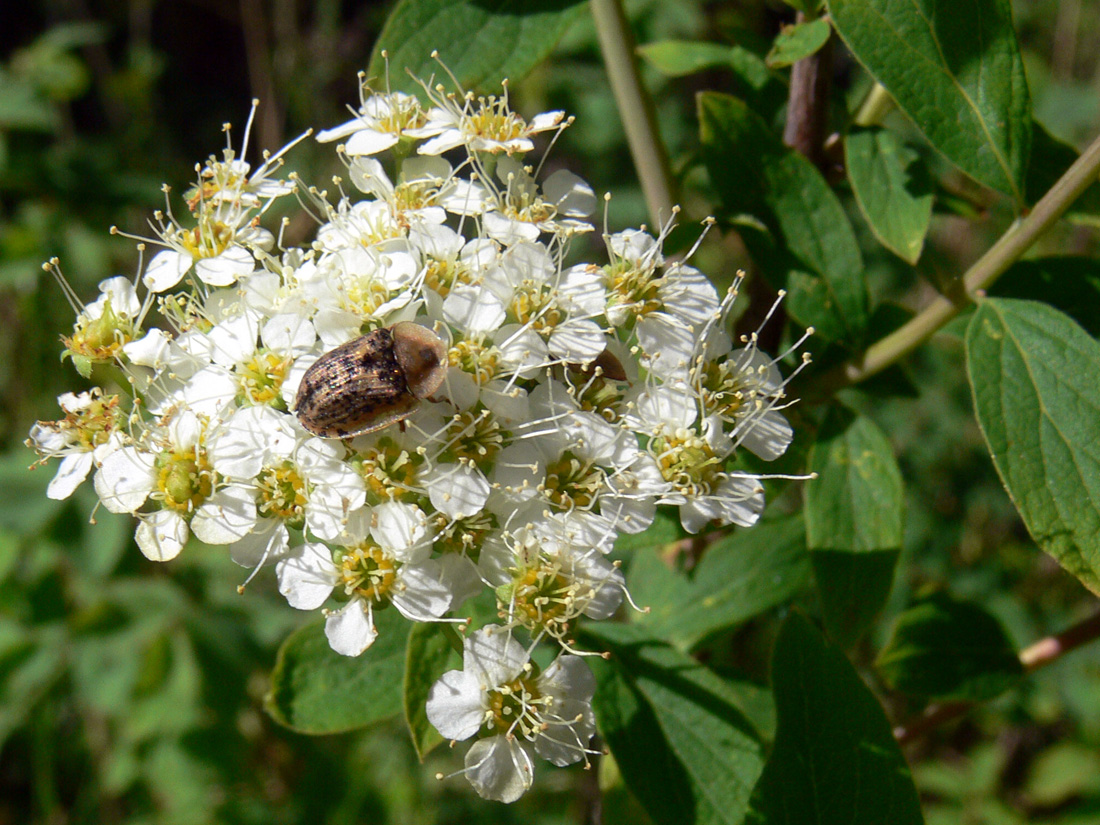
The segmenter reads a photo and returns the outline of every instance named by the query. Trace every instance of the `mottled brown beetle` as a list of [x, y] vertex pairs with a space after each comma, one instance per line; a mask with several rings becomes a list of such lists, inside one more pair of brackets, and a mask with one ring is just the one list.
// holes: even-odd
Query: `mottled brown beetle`
[[341, 345], [321, 356], [304, 374], [296, 396], [295, 409], [300, 423], [310, 432], [323, 437], [348, 438], [381, 429], [409, 416], [420, 402], [438, 389], [446, 377], [448, 354], [447, 345], [431, 330], [412, 322], [400, 322], [392, 327], [379, 329]]

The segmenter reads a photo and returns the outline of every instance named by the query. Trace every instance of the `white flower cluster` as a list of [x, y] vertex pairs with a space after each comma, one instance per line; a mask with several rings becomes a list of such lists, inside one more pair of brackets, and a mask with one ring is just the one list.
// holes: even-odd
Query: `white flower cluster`
[[[476, 738], [463, 771], [481, 795], [511, 802], [531, 786], [533, 752], [560, 766], [587, 758], [594, 681], [569, 641], [578, 617], [608, 619], [625, 597], [623, 573], [607, 557], [618, 534], [645, 531], [660, 505], [677, 506], [684, 529], [695, 533], [707, 523], [753, 525], [764, 507], [760, 478], [727, 468], [739, 445], [768, 460], [783, 454], [792, 436], [781, 410], [784, 380], [751, 336], [736, 350], [725, 326], [735, 290], [722, 297], [697, 269], [662, 255], [662, 238], [633, 230], [604, 237], [609, 263], [570, 262], [597, 202], [590, 187], [564, 170], [538, 182], [522, 160], [535, 134], [567, 127], [560, 111], [522, 120], [503, 98], [456, 96], [427, 88], [432, 106], [400, 93], [372, 94], [367, 87], [351, 121], [318, 137], [337, 141], [354, 193], [338, 179], [335, 199], [281, 173], [283, 151], [254, 171], [230, 149], [208, 160], [186, 199], [187, 217], [156, 214], [156, 252], [135, 283], [120, 277], [103, 282], [100, 299], [82, 308], [65, 350], [82, 374], [107, 386], [59, 398], [65, 419], [36, 424], [30, 440], [43, 458], [63, 458], [48, 495], [64, 499], [94, 470], [95, 491], [106, 510], [137, 516], [136, 542], [149, 559], [167, 561], [181, 552], [192, 534], [207, 544], [227, 546], [235, 562], [255, 570], [273, 561], [280, 591], [294, 608], [324, 611], [330, 646], [345, 656], [361, 655], [376, 639], [375, 612], [390, 605], [411, 621], [450, 621], [468, 598], [488, 588], [496, 595], [500, 622], [466, 634], [464, 670], [447, 673], [431, 690], [427, 716], [448, 739]], [[404, 322], [430, 329], [447, 348], [439, 390], [413, 404], [395, 423], [346, 439], [318, 437], [295, 416], [302, 375], [325, 353], [354, 338]], [[293, 193], [319, 224], [311, 245], [289, 248], [261, 225], [271, 203]], [[540, 673], [529, 654], [544, 638], [567, 651]]]

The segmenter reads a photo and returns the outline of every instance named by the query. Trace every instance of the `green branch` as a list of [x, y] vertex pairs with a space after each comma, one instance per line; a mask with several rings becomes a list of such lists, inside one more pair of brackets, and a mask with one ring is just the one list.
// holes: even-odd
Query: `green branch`
[[[1027, 674], [1058, 661], [1070, 652], [1100, 637], [1100, 613], [1097, 613], [1056, 635], [1044, 638], [1019, 652], [1019, 660]], [[956, 701], [929, 705], [921, 715], [893, 729], [895, 738], [903, 747], [917, 738], [943, 724], [965, 714], [974, 704], [969, 702]]]
[[654, 105], [643, 86], [634, 52], [634, 40], [620, 0], [591, 0], [590, 5], [610, 83], [654, 228], [658, 228], [671, 217], [674, 203], [673, 182], [665, 149], [660, 139]]
[[972, 302], [984, 297], [983, 293], [1044, 234], [1097, 178], [1100, 168], [1100, 137], [1098, 137], [1044, 196], [1026, 218], [1010, 227], [1001, 237], [964, 275], [957, 300], [938, 297], [907, 323], [869, 347], [862, 356], [839, 365], [813, 381], [806, 395], [826, 395], [846, 386], [857, 384], [875, 375], [906, 356], [923, 343]]

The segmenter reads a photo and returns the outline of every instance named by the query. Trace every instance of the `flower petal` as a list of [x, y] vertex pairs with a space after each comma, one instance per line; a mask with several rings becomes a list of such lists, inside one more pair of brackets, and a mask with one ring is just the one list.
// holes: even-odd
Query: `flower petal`
[[143, 278], [143, 285], [152, 292], [162, 292], [176, 286], [191, 267], [193, 260], [190, 256], [170, 249], [165, 249], [154, 256], [147, 266]]
[[179, 555], [189, 536], [188, 524], [179, 513], [168, 509], [158, 511], [143, 518], [136, 531], [135, 538], [141, 552], [150, 560], [162, 562], [168, 561]]
[[339, 611], [330, 613], [326, 617], [325, 633], [332, 650], [344, 656], [359, 656], [373, 644], [378, 634], [373, 622], [371, 609], [359, 599], [354, 599]]
[[54, 500], [62, 500], [68, 498], [86, 478], [94, 463], [93, 453], [89, 452], [67, 454], [62, 460], [56, 474], [47, 487], [47, 497]]
[[276, 566], [276, 574], [279, 584], [279, 589], [292, 607], [303, 610], [312, 610], [320, 607], [330, 595], [337, 581], [337, 576], [331, 554], [324, 545], [316, 543], [307, 543], [294, 549], [294, 554], [280, 560]]
[[486, 708], [484, 702], [486, 695], [473, 675], [461, 670], [446, 671], [430, 688], [426, 704], [426, 714], [429, 721], [446, 740], [464, 740], [476, 734], [482, 724]]
[[428, 487], [429, 497], [434, 508], [452, 519], [458, 519], [472, 516], [480, 512], [488, 499], [491, 489], [489, 484], [480, 470], [474, 465], [438, 465]]
[[230, 544], [244, 538], [256, 524], [257, 516], [255, 494], [252, 489], [243, 486], [232, 485], [216, 492], [197, 509], [191, 523], [191, 528], [197, 537], [205, 543], [217, 545]]
[[99, 471], [95, 477], [95, 487], [97, 494], [108, 511], [115, 513], [133, 513], [145, 502], [155, 483], [155, 479], [152, 456], [134, 447], [124, 447], [112, 453], [104, 459]]
[[533, 761], [524, 746], [514, 739], [499, 735], [478, 741], [468, 751], [465, 759], [466, 777], [479, 795], [483, 798], [509, 803], [516, 801], [530, 788], [533, 780]]

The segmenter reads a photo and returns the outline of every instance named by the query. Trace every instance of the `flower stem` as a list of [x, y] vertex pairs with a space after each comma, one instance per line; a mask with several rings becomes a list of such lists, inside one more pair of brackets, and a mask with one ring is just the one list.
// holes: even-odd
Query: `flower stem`
[[650, 218], [656, 228], [671, 217], [673, 204], [673, 180], [666, 151], [660, 139], [653, 101], [644, 89], [634, 52], [633, 37], [620, 0], [591, 0], [590, 5], [610, 83], [623, 124], [627, 140], [642, 187]]
[[[1100, 637], [1100, 612], [1053, 636], [1043, 638], [1020, 652], [1019, 660], [1027, 674], [1054, 662], [1073, 650]], [[965, 714], [974, 704], [965, 702], [951, 702], [931, 705], [917, 718], [895, 728], [894, 735], [899, 744], [903, 746], [944, 723]]]
[[1010, 227], [1001, 237], [965, 274], [956, 301], [939, 296], [907, 323], [870, 346], [861, 357], [847, 361], [828, 371], [814, 381], [806, 395], [830, 394], [841, 388], [862, 382], [903, 358], [923, 343], [973, 301], [982, 299], [986, 290], [1043, 235], [1096, 179], [1100, 168], [1100, 137], [1098, 137], [1043, 197], [1026, 218]]

